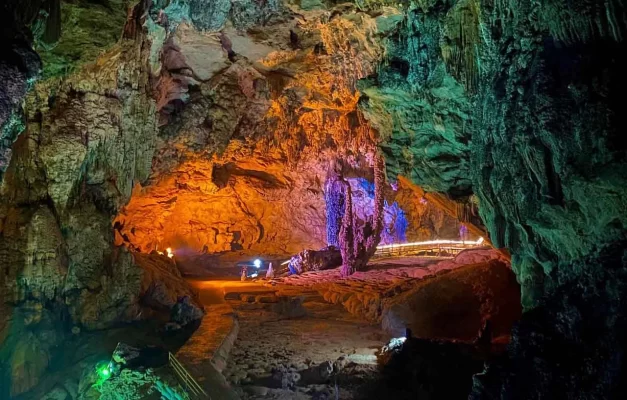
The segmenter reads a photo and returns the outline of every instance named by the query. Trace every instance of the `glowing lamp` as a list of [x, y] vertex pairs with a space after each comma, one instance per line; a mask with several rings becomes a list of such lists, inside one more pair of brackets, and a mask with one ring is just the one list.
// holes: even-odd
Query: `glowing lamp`
[[261, 267], [262, 261], [259, 259], [255, 259], [253, 262], [253, 264], [257, 269]]
[[97, 366], [96, 371], [100, 380], [100, 381], [104, 381], [111, 377], [112, 371], [111, 367], [109, 362], [109, 364], [105, 364], [103, 365], [101, 364]]
[[171, 248], [167, 248], [166, 250], [167, 254], [168, 259], [169, 258], [173, 258], [174, 254], [175, 253], [173, 253]]

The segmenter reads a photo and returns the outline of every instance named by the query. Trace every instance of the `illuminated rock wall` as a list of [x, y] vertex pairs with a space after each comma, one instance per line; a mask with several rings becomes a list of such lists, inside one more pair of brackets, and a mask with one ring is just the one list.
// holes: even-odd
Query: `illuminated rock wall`
[[501, 363], [489, 366], [486, 374], [477, 378], [474, 398], [542, 398], [554, 392], [563, 398], [611, 398], [624, 385], [625, 327], [627, 323], [624, 300], [627, 290], [624, 254], [627, 220], [625, 141], [621, 135], [627, 123], [620, 103], [627, 86], [622, 55], [626, 50], [627, 12], [619, 1], [596, 2], [576, 1], [489, 1], [463, 0], [454, 2], [422, 1], [409, 6], [399, 35], [386, 44], [387, 63], [360, 87], [368, 100], [362, 103], [367, 118], [381, 133], [389, 171], [409, 177], [414, 183], [464, 201], [472, 197], [495, 246], [509, 248], [526, 312], [515, 333], [510, 351]]
[[[248, 151], [233, 144], [223, 155], [204, 162], [199, 161], [186, 163], [146, 188], [136, 187], [129, 203], [122, 208], [114, 223], [117, 243], [144, 252], [171, 247], [178, 253], [214, 253], [244, 250], [267, 255], [292, 255], [306, 248], [317, 249], [326, 245], [327, 226], [325, 196], [322, 185], [325, 174], [324, 164], [318, 162], [302, 163], [297, 169], [289, 169], [277, 152]], [[397, 243], [407, 240], [424, 240], [436, 238], [454, 238], [458, 237], [459, 223], [428, 204], [417, 201], [407, 189], [402, 188], [397, 191], [387, 190], [389, 200], [385, 208], [384, 243]], [[372, 214], [374, 197], [366, 178], [351, 179], [356, 215], [362, 221]]]
[[237, 159], [228, 157], [216, 158], [210, 161], [184, 163], [169, 175], [151, 186], [136, 191], [128, 205], [122, 209], [114, 224], [120, 227], [117, 236], [121, 243], [126, 242], [141, 251], [148, 252], [156, 248], [173, 247], [177, 253], [182, 251], [210, 253], [243, 250], [252, 250], [264, 254], [288, 254], [296, 252], [305, 247], [320, 247], [324, 245], [325, 235], [324, 201], [319, 177], [315, 172], [315, 165], [309, 165], [297, 170], [288, 170], [281, 158], [272, 158], [272, 153], [251, 151], [246, 155], [240, 153]]

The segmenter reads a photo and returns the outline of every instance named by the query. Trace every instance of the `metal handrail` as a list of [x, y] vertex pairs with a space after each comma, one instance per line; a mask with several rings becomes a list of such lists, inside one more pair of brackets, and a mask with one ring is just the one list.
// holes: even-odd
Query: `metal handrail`
[[175, 372], [180, 381], [182, 382], [186, 389], [198, 397], [202, 397], [206, 398], [211, 399], [210, 397], [187, 370], [176, 358], [171, 352], [168, 352], [169, 364]]
[[440, 244], [434, 245], [426, 245], [422, 244], [412, 245], [399, 245], [398, 247], [393, 244], [388, 247], [377, 249], [374, 256], [378, 256], [409, 255], [419, 253], [433, 253], [440, 254], [444, 251], [450, 254], [455, 254], [465, 249], [476, 247], [478, 246], [471, 242], [467, 244], [445, 245]]

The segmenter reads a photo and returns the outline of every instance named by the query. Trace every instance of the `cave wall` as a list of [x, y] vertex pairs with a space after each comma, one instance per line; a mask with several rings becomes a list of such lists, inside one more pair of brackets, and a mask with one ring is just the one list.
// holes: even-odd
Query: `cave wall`
[[486, 373], [476, 378], [473, 398], [540, 398], [549, 395], [559, 398], [610, 398], [618, 393], [623, 375], [625, 312], [625, 262], [624, 251], [626, 204], [624, 118], [619, 98], [625, 89], [624, 66], [626, 11], [620, 2], [524, 1], [424, 1], [409, 5], [402, 30], [386, 44], [390, 57], [377, 75], [363, 82], [363, 109], [368, 119], [381, 130], [389, 170], [409, 176], [416, 184], [446, 193], [449, 197], [462, 200], [472, 193], [493, 243], [512, 252], [512, 266], [522, 287], [522, 303], [527, 311], [514, 334], [509, 354], [488, 367]]
[[[306, 248], [317, 249], [326, 246], [326, 207], [323, 183], [326, 171], [325, 163], [318, 161], [299, 162], [295, 168], [288, 168], [286, 159], [280, 152], [246, 148], [233, 142], [223, 154], [206, 161], [187, 162], [146, 187], [137, 186], [128, 204], [122, 207], [113, 224], [118, 245], [123, 244], [145, 253], [170, 247], [176, 254], [242, 252], [271, 256], [289, 256]], [[442, 238], [455, 239], [459, 236], [460, 223], [426, 201], [418, 201], [411, 190], [401, 185], [394, 190], [389, 186], [384, 211], [385, 226], [382, 243], [398, 243]], [[352, 172], [363, 174], [362, 178], [347, 178], [352, 188], [356, 217], [363, 221], [372, 216], [374, 205], [374, 187], [368, 170]]]
[[441, 191], [459, 200], [474, 192], [484, 221], [497, 247], [507, 247], [513, 254], [519, 278], [526, 290], [524, 301], [529, 306], [535, 306], [552, 283], [543, 281], [545, 276], [567, 274], [568, 265], [624, 235], [625, 201], [624, 191], [625, 143], [619, 133], [625, 121], [618, 109], [620, 93], [625, 84], [621, 74], [622, 60], [617, 57], [623, 50], [624, 8], [613, 3], [605, 5], [522, 2], [518, 5], [500, 2], [465, 1], [451, 2], [432, 1], [410, 6], [402, 30], [385, 41], [388, 56], [379, 73], [361, 83], [364, 94], [362, 107], [369, 121], [380, 130], [389, 172], [409, 177], [424, 188]]
[[296, 252], [303, 248], [318, 248], [324, 246], [325, 221], [323, 196], [319, 176], [315, 172], [316, 164], [305, 165], [295, 170], [287, 169], [283, 158], [277, 153], [246, 150], [232, 145], [221, 157], [210, 160], [185, 163], [158, 182], [136, 191], [129, 204], [122, 209], [113, 225], [119, 227], [117, 235], [121, 243], [126, 243], [143, 252], [170, 247], [177, 253], [214, 253], [245, 250], [268, 255], [284, 255]]
[[[60, 80], [56, 77], [35, 82], [24, 100], [16, 98], [19, 110], [3, 108], [3, 112], [14, 112], [10, 118], [17, 119], [22, 130], [17, 138], [9, 138], [11, 151], [0, 188], [0, 310], [0, 397], [15, 396], [32, 389], [55, 359], [57, 346], [74, 330], [107, 328], [123, 322], [137, 321], [152, 315], [151, 307], [144, 307], [144, 300], [151, 300], [153, 284], [157, 281], [169, 282], [170, 296], [187, 295], [195, 298], [187, 284], [175, 285], [172, 280], [184, 281], [171, 270], [140, 266], [133, 254], [123, 248], [115, 248], [111, 222], [119, 207], [129, 201], [134, 182], [146, 179], [151, 169], [157, 123], [155, 100], [149, 98], [146, 37], [141, 34], [122, 38], [103, 53], [97, 62], [67, 75]], [[152, 299], [165, 313], [174, 303], [164, 304], [165, 297]], [[137, 13], [138, 7], [129, 10], [131, 18]], [[121, 35], [125, 17], [118, 27]]]
[[11, 156], [11, 146], [23, 129], [23, 125], [19, 110], [19, 106], [28, 89], [30, 84], [37, 75], [41, 66], [40, 56], [32, 49], [32, 34], [26, 25], [35, 17], [38, 11], [37, 5], [38, 1], [30, 1], [20, 2], [16, 0], [6, 0], [0, 7], [0, 53], [3, 57], [0, 57], [0, 180], [7, 167]]
[[[380, 55], [370, 15], [361, 12], [355, 19], [333, 18], [315, 12], [306, 18], [280, 2], [220, 1], [207, 8], [204, 1], [130, 2], [113, 0], [72, 2], [52, 0], [32, 3], [32, 11], [17, 23], [24, 37], [10, 38], [7, 61], [0, 63], [2, 79], [1, 112], [3, 129], [0, 216], [0, 292], [2, 296], [0, 324], [1, 397], [23, 393], [35, 386], [55, 357], [55, 349], [73, 329], [102, 329], [152, 316], [145, 306], [168, 310], [177, 294], [194, 296], [171, 268], [155, 267], [125, 247], [116, 246], [115, 217], [142, 187], [159, 197], [182, 188], [180, 209], [191, 215], [216, 215], [204, 202], [205, 196], [219, 189], [233, 197], [242, 192], [265, 212], [270, 226], [310, 199], [313, 206], [323, 200], [304, 179], [298, 182], [298, 196], [288, 196], [293, 172], [285, 173], [287, 163], [340, 156], [351, 157], [351, 152], [373, 145], [373, 133], [362, 122], [356, 108], [358, 97], [354, 83], [373, 71]], [[265, 233], [244, 202], [224, 204], [239, 209], [254, 236], [245, 237], [252, 242], [275, 235], [294, 235], [284, 229]], [[201, 182], [198, 188], [186, 174], [197, 167], [218, 183]], [[314, 241], [325, 220], [321, 216], [316, 224], [303, 225], [307, 241]], [[324, 209], [308, 207], [311, 216], [295, 222], [306, 224]], [[219, 157], [221, 168], [203, 168], [215, 155]], [[275, 209], [269, 205], [276, 198], [287, 198], [286, 205]], [[249, 165], [235, 165], [228, 157], [245, 159], [249, 155]], [[215, 237], [199, 238], [192, 245], [215, 242]], [[17, 2], [11, 2], [8, 15], [19, 9]], [[174, 230], [167, 232], [174, 241], [181, 235]], [[167, 295], [151, 289], [168, 287]], [[189, 198], [196, 208], [182, 207]], [[233, 142], [237, 151], [229, 154]]]
[[[484, 18], [493, 21], [491, 31], [486, 32], [485, 61], [481, 70], [485, 86], [478, 96], [477, 129], [473, 135], [474, 190], [479, 197], [481, 214], [496, 243], [511, 249], [514, 269], [522, 286], [522, 303], [528, 309], [536, 307], [519, 327], [514, 348], [503, 369], [495, 366], [490, 373], [505, 370], [503, 382], [494, 385], [479, 383], [481, 396], [500, 390], [526, 398], [537, 398], [543, 393], [558, 393], [565, 398], [609, 398], [617, 396], [624, 384], [625, 320], [625, 223], [627, 218], [625, 140], [621, 136], [625, 126], [620, 98], [627, 87], [624, 76], [625, 62], [621, 56], [627, 48], [623, 38], [626, 31], [625, 7], [617, 2], [596, 3], [555, 1], [538, 4], [524, 2], [518, 6], [519, 14], [510, 14], [497, 4], [484, 10]], [[523, 362], [520, 372], [510, 366], [521, 358], [541, 357], [543, 364], [539, 369]], [[522, 389], [522, 381], [538, 381], [538, 387]], [[536, 18], [523, 18], [519, 15], [531, 15]]]

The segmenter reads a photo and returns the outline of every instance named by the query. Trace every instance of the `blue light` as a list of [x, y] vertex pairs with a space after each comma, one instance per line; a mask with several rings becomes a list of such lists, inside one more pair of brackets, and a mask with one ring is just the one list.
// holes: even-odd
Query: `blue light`
[[253, 263], [255, 267], [256, 268], [260, 268], [262, 263], [263, 262], [259, 259], [255, 259]]

